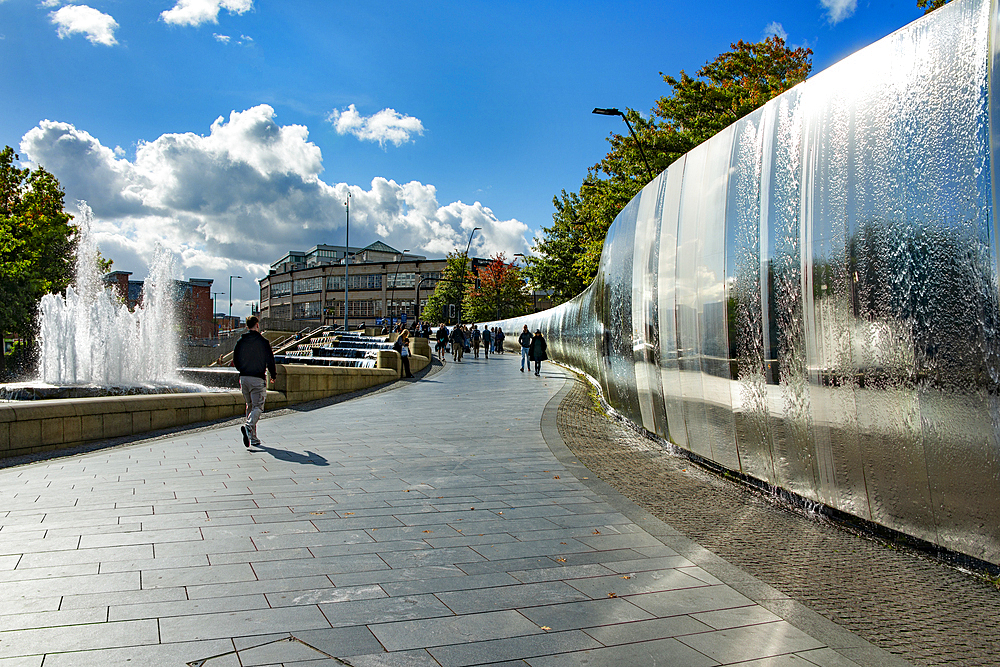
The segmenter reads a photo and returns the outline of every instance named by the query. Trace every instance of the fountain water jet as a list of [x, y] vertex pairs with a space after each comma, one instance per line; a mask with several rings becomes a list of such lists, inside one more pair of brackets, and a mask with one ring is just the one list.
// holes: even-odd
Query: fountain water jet
[[104, 282], [97, 263], [98, 247], [91, 231], [93, 217], [90, 206], [80, 201], [78, 221], [79, 234], [75, 283], [67, 288], [66, 295], [50, 294], [41, 299], [39, 340], [40, 350], [39, 376], [36, 382], [5, 385], [3, 393], [10, 397], [29, 398], [198, 390], [199, 386], [182, 383], [177, 373], [179, 327], [175, 305], [175, 264], [172, 256], [166, 249], [158, 248], [152, 261], [140, 303], [132, 312]]

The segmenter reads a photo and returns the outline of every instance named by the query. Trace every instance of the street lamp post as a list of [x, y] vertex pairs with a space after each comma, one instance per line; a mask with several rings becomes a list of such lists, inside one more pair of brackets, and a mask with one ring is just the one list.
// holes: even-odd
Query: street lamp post
[[619, 116], [623, 119], [629, 130], [638, 148], [651, 180], [655, 177], [647, 160], [641, 144], [638, 139], [634, 131], [625, 114], [616, 108], [594, 108], [592, 112], [594, 114], [612, 116]]
[[349, 262], [350, 258], [349, 239], [349, 217], [351, 192], [349, 190], [347, 194], [347, 199], [345, 203], [346, 209], [346, 231], [345, 248], [345, 296], [344, 301], [345, 305], [344, 322], [344, 328], [345, 334], [348, 330], [348, 318], [349, 304], [348, 300], [349, 288]]
[[[463, 274], [462, 278], [464, 282], [466, 268], [469, 258], [469, 253], [471, 246], [471, 242], [476, 231], [480, 230], [483, 228], [475, 227], [470, 234], [469, 240], [467, 246], [464, 256], [465, 260], [463, 263]], [[457, 324], [456, 326], [460, 326], [462, 317], [462, 307], [463, 303], [460, 302], [458, 311]], [[464, 294], [463, 292], [461, 301], [464, 302]]]
[[213, 306], [213, 324], [215, 328], [215, 337], [218, 338], [218, 328], [216, 314], [216, 297], [219, 295], [224, 295], [227, 293], [217, 292], [212, 292]]
[[[396, 263], [397, 265], [390, 293], [389, 304], [387, 304], [386, 313], [390, 314], [391, 312], [396, 281], [398, 277], [398, 273], [401, 261], [405, 253], [409, 252], [409, 249], [405, 249], [399, 256]], [[391, 314], [390, 316], [390, 325], [392, 321]]]
[[231, 320], [232, 312], [232, 281], [234, 277], [242, 280], [242, 276], [232, 276], [232, 274], [229, 278], [229, 294], [230, 298], [229, 303], [229, 317]]

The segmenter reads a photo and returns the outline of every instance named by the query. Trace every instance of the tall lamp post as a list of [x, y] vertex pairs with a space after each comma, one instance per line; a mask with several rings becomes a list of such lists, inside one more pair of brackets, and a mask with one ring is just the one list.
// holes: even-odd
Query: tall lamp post
[[638, 139], [634, 131], [625, 114], [616, 108], [594, 108], [592, 113], [598, 115], [619, 116], [623, 119], [629, 130], [638, 148], [651, 180], [655, 177], [647, 160], [641, 144]]
[[348, 332], [348, 316], [349, 304], [348, 300], [349, 288], [349, 262], [350, 258], [349, 239], [349, 217], [351, 192], [349, 190], [347, 194], [347, 199], [345, 203], [346, 209], [346, 224], [345, 255], [345, 296], [344, 301], [345, 305], [344, 322], [344, 331]]
[[217, 292], [212, 292], [213, 304], [213, 324], [215, 328], [215, 337], [218, 338], [218, 328], [216, 314], [216, 297], [219, 295], [224, 295], [227, 293]]
[[387, 304], [386, 313], [390, 315], [390, 325], [392, 320], [391, 313], [392, 306], [395, 287], [401, 261], [405, 253], [409, 252], [409, 249], [404, 249], [395, 263], [397, 264], [392, 286], [390, 291], [389, 304]]
[[[464, 272], [465, 272], [469, 257], [469, 253], [471, 246], [471, 242], [476, 231], [480, 230], [483, 228], [475, 227], [470, 234], [469, 240], [467, 246], [464, 256], [466, 261], [463, 264], [463, 273], [462, 280], [465, 280]], [[459, 305], [457, 321], [457, 326], [461, 326], [462, 313], [461, 302]], [[462, 301], [464, 301], [464, 293], [462, 296]]]
[[232, 276], [232, 274], [229, 278], [229, 294], [230, 298], [229, 303], [229, 317], [231, 320], [232, 310], [232, 281], [234, 277], [242, 280], [242, 276]]

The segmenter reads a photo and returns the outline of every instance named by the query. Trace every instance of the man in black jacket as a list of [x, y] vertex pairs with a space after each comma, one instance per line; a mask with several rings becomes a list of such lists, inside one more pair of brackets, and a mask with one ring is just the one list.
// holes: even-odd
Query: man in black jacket
[[246, 323], [248, 331], [238, 341], [233, 354], [233, 364], [240, 373], [240, 385], [246, 404], [246, 422], [241, 427], [243, 443], [248, 449], [253, 445], [260, 445], [261, 442], [257, 436], [256, 425], [263, 410], [266, 397], [266, 373], [270, 371], [270, 383], [273, 384], [276, 376], [276, 368], [272, 349], [270, 343], [260, 332], [260, 322], [256, 316], [251, 316]]

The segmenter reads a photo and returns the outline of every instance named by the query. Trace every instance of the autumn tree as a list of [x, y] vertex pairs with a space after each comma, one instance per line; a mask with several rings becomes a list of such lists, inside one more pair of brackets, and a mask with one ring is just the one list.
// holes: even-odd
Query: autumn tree
[[[692, 77], [682, 70], [677, 77], [660, 73], [671, 92], [657, 100], [647, 117], [630, 108], [626, 114], [648, 159], [653, 175], [660, 173], [681, 156], [723, 129], [805, 79], [811, 69], [811, 49], [788, 47], [780, 37], [774, 36], [757, 43], [736, 42], [732, 49], [707, 63]], [[590, 168], [578, 192], [563, 192], [552, 200], [556, 209], [551, 227], [544, 228], [526, 271], [535, 285], [552, 290], [557, 300], [563, 301], [580, 292], [596, 275], [607, 230], [620, 211], [652, 178], [636, 142], [629, 134], [612, 133], [608, 139], [611, 149], [602, 160]]]
[[[15, 164], [19, 157], [9, 146], [0, 151], [0, 334], [15, 336], [30, 343], [34, 338], [39, 301], [44, 294], [64, 291], [73, 278], [76, 243], [76, 229], [70, 222], [72, 217], [64, 211], [64, 193], [55, 177], [43, 169], [18, 168]], [[0, 354], [0, 375], [6, 375], [4, 354]]]
[[530, 296], [521, 269], [507, 262], [505, 254], [500, 253], [490, 258], [489, 263], [479, 268], [476, 282], [467, 286], [463, 319], [471, 322], [510, 318], [526, 314]]

